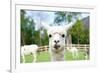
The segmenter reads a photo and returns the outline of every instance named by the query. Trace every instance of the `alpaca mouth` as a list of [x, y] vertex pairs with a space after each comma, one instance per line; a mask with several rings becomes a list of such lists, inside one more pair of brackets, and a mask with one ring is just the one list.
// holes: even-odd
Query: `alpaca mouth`
[[54, 45], [54, 47], [57, 51], [60, 47], [60, 45], [56, 45], [58, 44]]

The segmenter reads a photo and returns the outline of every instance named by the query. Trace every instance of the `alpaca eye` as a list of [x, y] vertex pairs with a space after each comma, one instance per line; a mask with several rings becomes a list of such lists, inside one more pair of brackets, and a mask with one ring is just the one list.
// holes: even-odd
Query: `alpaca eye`
[[50, 39], [52, 36], [50, 33], [49, 35]]
[[65, 36], [63, 33], [62, 35], [63, 39]]

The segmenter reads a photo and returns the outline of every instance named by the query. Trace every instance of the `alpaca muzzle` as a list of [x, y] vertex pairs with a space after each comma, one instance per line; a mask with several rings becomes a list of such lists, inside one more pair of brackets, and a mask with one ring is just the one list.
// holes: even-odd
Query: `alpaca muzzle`
[[54, 47], [57, 51], [60, 47], [60, 45], [55, 44]]

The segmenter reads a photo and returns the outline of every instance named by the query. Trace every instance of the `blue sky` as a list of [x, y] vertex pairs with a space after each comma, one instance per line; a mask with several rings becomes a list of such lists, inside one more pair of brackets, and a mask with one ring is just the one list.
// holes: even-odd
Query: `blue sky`
[[34, 19], [36, 19], [34, 20], [38, 22], [40, 20], [45, 22], [49, 24], [53, 23], [55, 15], [54, 16], [54, 12], [50, 12], [42, 11], [26, 11], [26, 16], [29, 16], [33, 18]]

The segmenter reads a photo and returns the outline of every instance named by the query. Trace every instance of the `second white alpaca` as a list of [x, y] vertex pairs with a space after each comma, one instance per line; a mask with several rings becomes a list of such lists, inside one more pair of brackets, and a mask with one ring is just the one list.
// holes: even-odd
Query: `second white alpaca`
[[21, 54], [23, 61], [24, 64], [25, 62], [25, 55], [27, 55], [32, 54], [34, 59], [33, 58], [33, 62], [37, 62], [36, 61], [37, 56], [38, 46], [34, 44], [32, 45], [25, 45], [21, 47]]
[[70, 53], [71, 52], [73, 59], [78, 59], [79, 57], [79, 53], [78, 55], [79, 51], [76, 47], [67, 47], [67, 49]]

